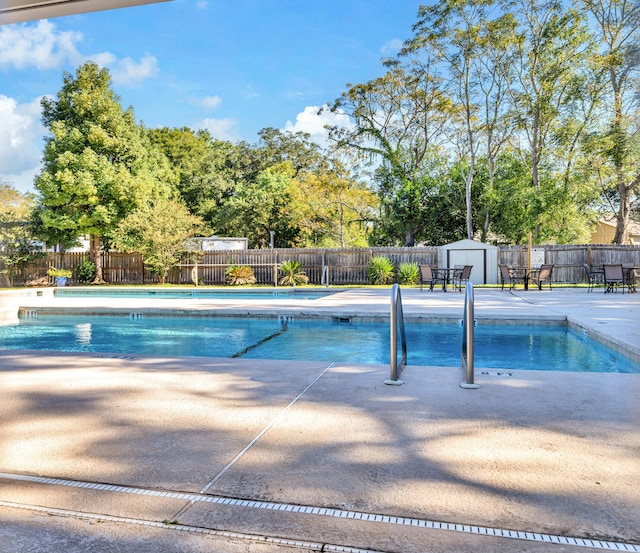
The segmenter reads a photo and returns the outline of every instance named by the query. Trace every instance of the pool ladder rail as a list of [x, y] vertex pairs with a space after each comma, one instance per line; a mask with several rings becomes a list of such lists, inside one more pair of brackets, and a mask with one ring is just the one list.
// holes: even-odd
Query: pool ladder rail
[[[392, 385], [404, 385], [400, 378], [401, 372], [406, 365], [407, 357], [407, 350], [403, 311], [400, 289], [398, 284], [394, 284], [392, 288], [390, 318], [390, 374], [389, 379], [385, 380], [385, 384]], [[465, 374], [465, 380], [459, 386], [465, 389], [478, 389], [479, 385], [474, 383], [474, 329], [475, 325], [473, 284], [469, 282], [466, 287], [464, 310], [462, 324], [463, 332], [461, 352], [461, 366]], [[400, 333], [401, 350], [402, 354], [398, 361], [398, 329]]]
[[464, 309], [462, 325], [463, 329], [463, 333], [461, 353], [461, 367], [465, 374], [465, 380], [459, 386], [465, 389], [476, 389], [480, 386], [474, 383], [474, 329], [475, 325], [474, 312], [474, 304], [473, 283], [467, 282]]
[[[402, 385], [403, 381], [399, 379], [401, 373], [407, 361], [407, 352], [406, 337], [400, 288], [398, 284], [394, 284], [392, 288], [391, 297], [390, 326], [390, 375], [389, 379], [385, 380], [385, 384], [394, 385]], [[402, 355], [398, 362], [398, 328], [400, 331], [401, 349]]]

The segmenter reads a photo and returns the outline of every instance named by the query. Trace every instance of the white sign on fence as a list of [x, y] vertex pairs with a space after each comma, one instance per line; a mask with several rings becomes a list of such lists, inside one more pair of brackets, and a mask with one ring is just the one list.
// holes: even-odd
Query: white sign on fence
[[545, 263], [545, 252], [544, 248], [532, 248], [531, 257], [531, 267], [539, 267]]

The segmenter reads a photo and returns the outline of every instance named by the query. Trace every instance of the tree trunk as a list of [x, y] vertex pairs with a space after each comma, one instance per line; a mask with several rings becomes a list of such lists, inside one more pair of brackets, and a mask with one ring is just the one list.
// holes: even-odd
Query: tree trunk
[[416, 230], [414, 229], [408, 229], [405, 236], [405, 240], [404, 247], [413, 247], [415, 244], [415, 240]]
[[620, 245], [625, 244], [627, 240], [627, 230], [629, 222], [630, 206], [630, 194], [627, 190], [626, 184], [623, 182], [618, 182], [619, 204], [619, 209], [616, 218], [616, 230], [614, 239], [614, 243]]
[[99, 235], [92, 234], [90, 237], [90, 259], [95, 265], [95, 276], [92, 284], [104, 284], [102, 260], [101, 251], [101, 244]]

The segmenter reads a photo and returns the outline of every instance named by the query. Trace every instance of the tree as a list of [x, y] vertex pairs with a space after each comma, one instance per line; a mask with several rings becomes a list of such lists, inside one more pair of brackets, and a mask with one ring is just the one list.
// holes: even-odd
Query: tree
[[[364, 84], [352, 85], [334, 104], [331, 110], [344, 112], [352, 118], [355, 124], [353, 128], [335, 127], [329, 129], [330, 137], [335, 143], [337, 148], [355, 148], [382, 163], [381, 173], [385, 177], [377, 181], [383, 183], [379, 191], [384, 216], [393, 216], [392, 212], [383, 210], [397, 193], [401, 195], [408, 189], [415, 189], [416, 183], [424, 183], [423, 174], [442, 141], [443, 131], [451, 116], [450, 102], [443, 93], [440, 79], [432, 72], [431, 64], [436, 62], [433, 57], [424, 57], [405, 66], [397, 60], [386, 60], [387, 71], [385, 75]], [[401, 235], [405, 246], [414, 245], [416, 236], [421, 230], [419, 219], [406, 216], [387, 228]]]
[[180, 261], [181, 254], [186, 251], [185, 243], [187, 239], [196, 235], [201, 229], [203, 222], [200, 218], [192, 215], [183, 203], [163, 198], [158, 198], [132, 212], [119, 224], [114, 237], [114, 244], [124, 251], [141, 253], [144, 262], [149, 268], [152, 273], [158, 276], [160, 284], [164, 284], [169, 271]]
[[[547, 154], [555, 132], [560, 130], [573, 101], [580, 95], [589, 45], [584, 19], [576, 9], [570, 8], [565, 9], [559, 0], [518, 0], [515, 4], [520, 27], [517, 37], [517, 54], [514, 58], [513, 74], [516, 78], [509, 90], [520, 134], [528, 146], [531, 183], [537, 194], [542, 192], [541, 176], [544, 162], [551, 164], [550, 158]], [[534, 228], [527, 229], [540, 234], [539, 224], [536, 220]], [[543, 207], [544, 203], [539, 201], [538, 206]]]
[[413, 27], [415, 36], [402, 51], [400, 55], [418, 55], [426, 49], [433, 51], [437, 60], [446, 65], [447, 80], [446, 89], [451, 98], [455, 116], [451, 119], [452, 127], [451, 138], [457, 152], [457, 158], [460, 168], [464, 167], [467, 239], [474, 239], [471, 197], [479, 139], [478, 135], [482, 126], [480, 98], [478, 92], [484, 66], [480, 63], [481, 55], [482, 30], [490, 16], [489, 10], [494, 1], [459, 0], [446, 0], [435, 4], [419, 7], [418, 21]]
[[43, 161], [44, 168], [34, 184], [40, 195], [35, 213], [42, 237], [49, 245], [59, 243], [65, 246], [72, 245], [81, 235], [90, 235], [90, 258], [96, 265], [96, 282], [102, 282], [102, 268], [100, 252], [103, 241], [108, 243], [120, 221], [151, 198], [167, 197], [172, 193], [174, 178], [163, 155], [152, 147], [143, 128], [135, 123], [133, 109], [123, 110], [111, 87], [109, 72], [90, 62], [79, 67], [74, 75], [64, 74], [62, 87], [55, 99], [42, 99], [43, 122], [52, 134], [46, 140]]
[[299, 206], [293, 201], [295, 183], [293, 177], [294, 171], [289, 163], [285, 162], [266, 169], [259, 173], [255, 180], [239, 184], [233, 195], [227, 199], [218, 212], [216, 219], [213, 223], [215, 228], [228, 236], [246, 236], [252, 248], [261, 248], [269, 246], [270, 231], [274, 231], [276, 244], [280, 247], [291, 247], [297, 245], [299, 232]]
[[616, 231], [614, 242], [618, 245], [626, 242], [633, 195], [640, 193], [640, 8], [638, 1], [616, 0], [583, 0], [582, 4], [592, 15], [596, 23], [594, 34], [601, 47], [594, 59], [598, 70], [608, 81], [608, 91], [602, 96], [605, 105], [603, 119], [607, 125], [600, 129], [590, 142], [592, 154], [598, 155], [602, 162], [597, 164], [597, 173], [606, 189], [615, 189], [612, 206], [616, 214]]
[[300, 235], [306, 237], [304, 245], [331, 247], [362, 247], [367, 245], [368, 230], [376, 217], [377, 198], [368, 188], [346, 175], [343, 167], [338, 163], [330, 170], [303, 174], [296, 179], [295, 196], [295, 203], [300, 205], [301, 216], [300, 225]]
[[196, 132], [186, 127], [170, 129], [166, 128], [148, 130], [153, 144], [161, 150], [168, 159], [177, 179], [177, 188], [182, 199], [191, 212], [208, 221], [213, 220], [222, 203], [232, 194], [237, 184], [238, 174], [230, 167], [239, 148], [228, 142], [214, 140], [207, 131], [200, 130]]
[[32, 194], [23, 194], [8, 184], [0, 182], [0, 252], [4, 266], [0, 273], [5, 278], [7, 286], [11, 286], [12, 281], [17, 273], [28, 266], [30, 262], [44, 255], [42, 249], [34, 242], [33, 231], [30, 222], [35, 201]]

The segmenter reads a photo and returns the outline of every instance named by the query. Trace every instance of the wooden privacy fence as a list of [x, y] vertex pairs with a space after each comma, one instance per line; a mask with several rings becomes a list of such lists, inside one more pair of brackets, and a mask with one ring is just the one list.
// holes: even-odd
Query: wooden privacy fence
[[[368, 270], [372, 258], [378, 256], [388, 257], [396, 267], [403, 263], [429, 264], [435, 267], [441, 265], [438, 247], [387, 247], [382, 248], [334, 249], [290, 249], [234, 250], [206, 252], [198, 261], [198, 281], [203, 284], [219, 285], [225, 283], [225, 269], [231, 265], [248, 265], [253, 268], [258, 284], [274, 284], [279, 276], [278, 265], [284, 261], [298, 260], [312, 284], [353, 285], [369, 283]], [[584, 263], [593, 266], [600, 266], [607, 263], [640, 266], [640, 246], [594, 245], [543, 245], [534, 248], [544, 250], [544, 262], [554, 264], [553, 281], [557, 283], [576, 283], [585, 281]], [[102, 255], [104, 280], [112, 284], [153, 284], [159, 281], [145, 266], [141, 255], [107, 252]], [[26, 285], [46, 277], [47, 269], [51, 266], [74, 271], [69, 283], [77, 285], [77, 276], [74, 270], [79, 263], [88, 259], [88, 253], [50, 253], [13, 277], [12, 285]], [[528, 258], [528, 246], [500, 247], [499, 262], [515, 266], [526, 266]], [[167, 283], [180, 284], [192, 284], [193, 262], [186, 261], [169, 272]], [[3, 262], [0, 256], [0, 272], [3, 268]], [[0, 285], [5, 285], [0, 279]]]

